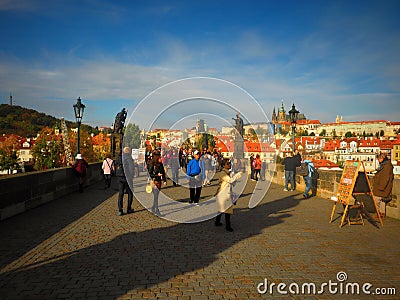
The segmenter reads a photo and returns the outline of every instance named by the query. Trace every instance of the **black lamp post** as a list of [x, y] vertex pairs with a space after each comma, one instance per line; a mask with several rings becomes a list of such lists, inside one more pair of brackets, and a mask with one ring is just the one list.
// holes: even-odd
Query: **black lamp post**
[[80, 128], [81, 122], [83, 115], [85, 107], [85, 105], [81, 103], [81, 100], [78, 96], [77, 103], [73, 105], [74, 109], [75, 116], [77, 124], [78, 130], [77, 149], [77, 154], [80, 153]]
[[289, 112], [290, 120], [292, 128], [292, 150], [294, 154], [295, 148], [295, 135], [296, 123], [298, 116], [299, 111], [297, 111], [294, 104], [293, 103], [292, 108]]

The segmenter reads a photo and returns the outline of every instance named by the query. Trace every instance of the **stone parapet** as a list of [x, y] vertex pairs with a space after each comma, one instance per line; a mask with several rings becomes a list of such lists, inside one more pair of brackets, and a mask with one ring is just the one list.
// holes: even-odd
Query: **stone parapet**
[[[78, 192], [78, 179], [74, 174], [73, 168], [69, 167], [18, 174], [8, 176], [0, 177], [0, 220], [5, 219], [66, 195], [74, 192]], [[101, 163], [92, 163], [89, 166], [85, 180], [85, 185], [90, 185], [102, 179]]]
[[[342, 175], [342, 171], [318, 170], [319, 176], [317, 183], [316, 195], [323, 198], [329, 199], [337, 194], [339, 183]], [[386, 212], [388, 217], [400, 219], [400, 209], [398, 204], [400, 193], [400, 178], [395, 177], [393, 185], [392, 197], [392, 201], [388, 204]], [[284, 167], [281, 165], [276, 165], [276, 169], [273, 178], [273, 182], [283, 186], [285, 185], [284, 172]], [[298, 175], [296, 175], [296, 189], [300, 191], [304, 191], [305, 187], [304, 180]], [[372, 187], [373, 185], [374, 175], [369, 175], [369, 180]]]

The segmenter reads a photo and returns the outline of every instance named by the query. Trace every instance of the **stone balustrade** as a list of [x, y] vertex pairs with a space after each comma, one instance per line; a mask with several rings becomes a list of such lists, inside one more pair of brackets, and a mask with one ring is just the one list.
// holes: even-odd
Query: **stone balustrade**
[[[334, 171], [328, 170], [318, 170], [319, 176], [318, 183], [317, 181], [316, 195], [322, 198], [329, 199], [326, 201], [331, 201], [330, 198], [337, 195], [338, 188], [342, 174], [342, 171], [338, 170]], [[398, 201], [400, 194], [400, 178], [395, 178], [392, 192], [393, 196], [392, 201], [388, 204], [387, 209], [387, 216], [393, 218], [400, 219], [400, 210], [398, 206]], [[281, 165], [276, 165], [276, 169], [273, 178], [273, 182], [283, 186], [285, 185], [284, 172], [284, 167]], [[303, 178], [297, 174], [296, 179], [296, 189], [300, 191], [305, 191], [305, 186]], [[369, 175], [369, 180], [372, 187], [373, 185], [374, 175]]]
[[[18, 174], [8, 176], [0, 177], [0, 221], [66, 195], [71, 193], [78, 192], [78, 179], [74, 174], [72, 168], [60, 168], [49, 170]], [[316, 191], [316, 195], [329, 201], [331, 197], [336, 195], [341, 177], [342, 171], [319, 170], [319, 177]], [[393, 200], [389, 204], [387, 208], [387, 216], [400, 219], [400, 210], [398, 206], [398, 201], [400, 193], [400, 178], [395, 178], [393, 186]], [[101, 169], [101, 163], [94, 163], [89, 166], [87, 175], [85, 181], [86, 186], [99, 181], [103, 179]], [[285, 182], [283, 166], [277, 165], [273, 178], [273, 182], [283, 186]], [[305, 187], [303, 179], [299, 176], [296, 176], [297, 190], [304, 191]], [[369, 176], [371, 185], [373, 185], [373, 176]]]
[[[78, 179], [74, 174], [73, 168], [69, 167], [61, 168], [17, 174], [13, 175], [0, 177], [0, 220], [5, 219], [66, 195], [74, 192], [78, 192]], [[91, 163], [89, 166], [85, 180], [85, 185], [87, 186], [102, 179], [101, 163]]]

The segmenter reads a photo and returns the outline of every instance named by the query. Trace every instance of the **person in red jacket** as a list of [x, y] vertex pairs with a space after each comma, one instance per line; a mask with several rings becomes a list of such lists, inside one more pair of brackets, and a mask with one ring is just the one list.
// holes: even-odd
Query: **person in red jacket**
[[257, 182], [258, 181], [258, 177], [260, 174], [261, 169], [262, 165], [261, 158], [260, 160], [260, 156], [261, 155], [257, 154], [253, 162], [254, 172], [254, 178]]

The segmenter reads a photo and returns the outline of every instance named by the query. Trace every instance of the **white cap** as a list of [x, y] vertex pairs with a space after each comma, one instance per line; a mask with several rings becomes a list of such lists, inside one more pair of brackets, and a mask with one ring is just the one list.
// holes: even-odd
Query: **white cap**
[[76, 159], [82, 159], [82, 156], [79, 152], [76, 156]]

